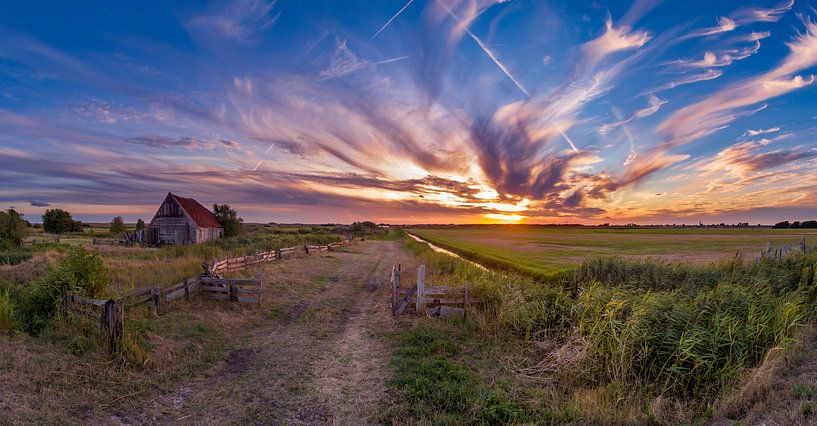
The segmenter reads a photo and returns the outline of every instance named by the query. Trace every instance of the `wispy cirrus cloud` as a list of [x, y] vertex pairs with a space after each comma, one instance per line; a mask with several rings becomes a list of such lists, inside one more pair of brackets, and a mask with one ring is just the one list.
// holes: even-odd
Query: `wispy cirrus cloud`
[[758, 22], [775, 22], [782, 18], [784, 14], [791, 10], [794, 5], [794, 0], [788, 0], [772, 8], [745, 7], [736, 10], [727, 17], [719, 17], [718, 22], [716, 26], [695, 31], [684, 37], [689, 38], [709, 36], [723, 33], [733, 31], [738, 27]]
[[672, 89], [689, 84], [716, 79], [723, 75], [723, 71], [716, 69], [709, 69], [701, 73], [683, 76], [675, 80], [650, 89], [650, 92], [659, 92]]
[[779, 127], [771, 127], [773, 128], [763, 129], [759, 129], [755, 130], [751, 129], [747, 129], [744, 135], [746, 136], [753, 137], [755, 136], [767, 134], [779, 132], [782, 129]]
[[777, 66], [762, 74], [742, 80], [716, 92], [701, 101], [694, 103], [675, 112], [659, 125], [657, 130], [667, 138], [662, 147], [671, 147], [685, 144], [691, 141], [711, 134], [727, 125], [740, 115], [748, 112], [743, 109], [767, 100], [811, 85], [816, 80], [814, 75], [803, 76], [795, 74], [817, 64], [817, 24], [809, 20], [804, 20], [805, 31], [788, 43], [789, 53]]
[[242, 42], [249, 42], [254, 40], [261, 34], [274, 25], [279, 15], [272, 12], [277, 0], [268, 1], [262, 0], [234, 0], [227, 2], [211, 3], [207, 12], [190, 17], [184, 24], [186, 29], [196, 37], [205, 38], [216, 36]]

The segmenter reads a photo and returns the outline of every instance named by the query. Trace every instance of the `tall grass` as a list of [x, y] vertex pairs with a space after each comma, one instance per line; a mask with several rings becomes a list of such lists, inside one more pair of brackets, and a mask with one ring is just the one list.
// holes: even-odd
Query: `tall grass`
[[[700, 267], [649, 260], [631, 261], [618, 258], [587, 259], [571, 279], [577, 284], [574, 289], [523, 276], [482, 271], [466, 262], [434, 252], [408, 239], [406, 245], [424, 258], [432, 277], [445, 281], [448, 274], [459, 274], [489, 304], [473, 316], [485, 332], [515, 335], [524, 340], [562, 342], [578, 355], [563, 365], [546, 365], [551, 354], [529, 362], [565, 386], [580, 389], [623, 385], [629, 394], [649, 398], [669, 398], [702, 407], [728, 389], [735, 387], [748, 370], [758, 366], [772, 348], [787, 347], [796, 341], [799, 326], [813, 320], [817, 311], [817, 255], [795, 255], [781, 259], [762, 258], [747, 264], [739, 257]], [[448, 278], [454, 284], [460, 279]]]
[[11, 298], [8, 290], [0, 291], [0, 334], [10, 333], [17, 328], [17, 323], [15, 303]]

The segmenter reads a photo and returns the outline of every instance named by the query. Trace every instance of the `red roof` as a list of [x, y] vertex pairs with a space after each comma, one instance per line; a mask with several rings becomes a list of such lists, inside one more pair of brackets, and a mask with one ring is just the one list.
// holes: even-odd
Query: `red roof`
[[223, 226], [218, 222], [214, 213], [193, 199], [181, 197], [171, 193], [171, 196], [174, 197], [181, 206], [195, 223], [198, 227], [207, 228], [222, 228]]

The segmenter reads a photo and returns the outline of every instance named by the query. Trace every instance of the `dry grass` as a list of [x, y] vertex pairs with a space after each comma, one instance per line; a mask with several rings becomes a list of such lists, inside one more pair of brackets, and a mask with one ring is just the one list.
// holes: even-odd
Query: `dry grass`
[[[266, 264], [262, 269], [264, 284], [263, 304], [259, 306], [210, 301], [197, 297], [191, 302], [178, 301], [167, 305], [158, 318], [145, 307], [126, 310], [126, 329], [132, 348], [112, 361], [90, 331], [77, 337], [84, 326], [57, 321], [37, 338], [21, 335], [0, 338], [0, 394], [14, 396], [0, 399], [0, 424], [36, 421], [47, 423], [174, 423], [180, 421], [195, 423], [268, 423], [285, 419], [289, 422], [328, 422], [337, 414], [347, 418], [377, 418], [388, 404], [384, 387], [388, 354], [387, 347], [379, 336], [388, 327], [390, 316], [379, 301], [386, 298], [381, 281], [372, 294], [364, 281], [385, 277], [392, 260], [380, 262], [389, 251], [382, 247], [395, 243], [368, 242], [349, 250]], [[113, 264], [132, 255], [126, 251], [104, 254]], [[254, 275], [254, 269], [235, 275]]]
[[[776, 347], [768, 352], [762, 364], [747, 373], [743, 385], [724, 395], [715, 405], [715, 419], [736, 419], [746, 416], [751, 411], [758, 413], [771, 413], [777, 411], [788, 403], [787, 399], [795, 399], [791, 393], [797, 374], [806, 360], [814, 357], [813, 349], [817, 341], [817, 330], [813, 324], [803, 327], [798, 340], [795, 344], [788, 347]], [[801, 420], [799, 413], [789, 413], [792, 417]]]

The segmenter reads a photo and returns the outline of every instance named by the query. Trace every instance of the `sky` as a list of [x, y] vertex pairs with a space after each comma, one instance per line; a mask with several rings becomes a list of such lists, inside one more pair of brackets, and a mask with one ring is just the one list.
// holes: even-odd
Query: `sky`
[[212, 2], [36, 1], [0, 3], [0, 205], [12, 206], [36, 222], [47, 208], [65, 208], [82, 221], [108, 221], [115, 215], [149, 220], [168, 191], [205, 203], [229, 203], [249, 222], [348, 223], [359, 219], [390, 223], [773, 223], [780, 220], [817, 220], [817, 3], [804, 0], [706, 1], [388, 0], [247, 0]]

